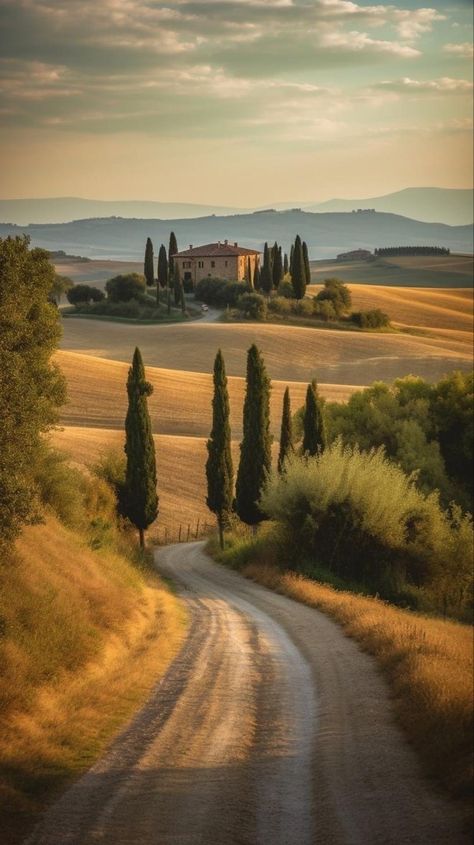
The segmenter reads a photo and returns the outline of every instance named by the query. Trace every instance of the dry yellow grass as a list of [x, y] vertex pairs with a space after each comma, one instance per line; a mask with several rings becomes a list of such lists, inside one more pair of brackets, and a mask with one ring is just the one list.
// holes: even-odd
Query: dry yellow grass
[[[123, 428], [127, 405], [126, 382], [129, 364], [69, 352], [60, 352], [55, 356], [68, 382], [68, 402], [62, 413], [63, 423], [92, 427]], [[154, 386], [154, 391], [148, 403], [154, 431], [161, 434], [209, 436], [212, 417], [211, 406], [213, 391], [212, 375], [178, 370], [169, 370], [146, 366], [146, 377]], [[289, 384], [294, 409], [304, 404], [307, 383], [274, 381], [272, 385], [271, 402], [271, 415], [274, 434], [279, 434], [284, 389]], [[238, 438], [242, 435], [242, 413], [245, 385], [244, 378], [230, 377], [229, 382], [232, 433]], [[321, 394], [332, 401], [346, 400], [357, 388], [350, 385], [336, 385], [320, 384]]]
[[129, 718], [163, 672], [178, 649], [186, 624], [180, 605], [155, 576], [141, 574], [124, 558], [113, 552], [94, 553], [72, 532], [50, 517], [44, 525], [26, 528], [16, 546], [15, 560], [0, 569], [2, 586], [0, 606], [5, 632], [1, 642], [0, 717], [0, 815], [3, 835], [12, 843], [19, 841], [53, 792], [95, 760], [119, 727]]
[[472, 627], [430, 618], [398, 609], [379, 600], [339, 591], [290, 572], [285, 573], [271, 566], [251, 563], [242, 570], [244, 575], [291, 598], [327, 613], [340, 623], [348, 635], [355, 638], [365, 650], [373, 654], [387, 675], [393, 691], [396, 712], [409, 737], [419, 752], [428, 770], [442, 780], [453, 794], [469, 799], [472, 782], [473, 648]]
[[64, 320], [63, 349], [112, 360], [130, 362], [135, 346], [139, 346], [146, 366], [200, 373], [211, 373], [217, 348], [222, 348], [229, 376], [245, 376], [246, 351], [253, 342], [261, 348], [271, 378], [285, 382], [307, 382], [314, 376], [320, 383], [338, 385], [365, 385], [379, 379], [389, 381], [408, 374], [418, 375], [437, 381], [443, 374], [454, 369], [467, 369], [472, 364], [472, 338], [469, 333], [456, 331], [449, 335], [430, 336], [378, 333], [365, 333], [269, 324], [246, 324], [194, 323], [163, 326], [128, 325], [79, 319]]
[[[473, 291], [469, 288], [418, 288], [356, 284], [349, 284], [354, 310], [364, 310], [379, 308], [389, 314], [393, 324], [417, 326], [433, 330], [444, 329], [459, 333], [473, 333]], [[308, 290], [315, 295], [323, 285], [313, 285]]]

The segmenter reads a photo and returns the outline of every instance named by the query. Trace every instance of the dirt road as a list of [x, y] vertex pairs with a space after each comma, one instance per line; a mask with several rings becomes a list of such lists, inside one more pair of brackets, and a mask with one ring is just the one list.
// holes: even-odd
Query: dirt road
[[388, 691], [373, 662], [324, 615], [256, 585], [210, 562], [199, 543], [165, 548], [156, 554], [159, 571], [176, 583], [190, 614], [190, 632], [184, 647], [143, 710], [112, 746], [108, 754], [50, 809], [43, 824], [29, 840], [29, 845], [81, 845], [97, 842], [116, 845], [366, 845], [416, 843], [455, 845], [464, 841], [455, 812], [421, 777], [415, 757], [392, 721]]

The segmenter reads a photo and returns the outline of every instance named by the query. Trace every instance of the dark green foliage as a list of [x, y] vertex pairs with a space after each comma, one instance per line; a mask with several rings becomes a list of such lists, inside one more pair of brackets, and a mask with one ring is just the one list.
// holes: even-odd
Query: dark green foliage
[[295, 297], [293, 286], [291, 281], [284, 280], [286, 281], [281, 281], [277, 291], [279, 297], [283, 297], [287, 299], [294, 299]]
[[176, 237], [174, 232], [170, 232], [168, 255], [169, 273], [170, 279], [174, 279], [174, 264], [172, 256], [176, 255], [178, 252], [178, 246]]
[[283, 271], [284, 275], [287, 275], [289, 271], [289, 262], [287, 253], [285, 251], [284, 255], [283, 264]]
[[253, 285], [254, 289], [257, 291], [261, 289], [260, 272], [260, 267], [258, 261], [257, 261], [254, 272]]
[[386, 313], [379, 309], [372, 309], [372, 310], [353, 312], [350, 317], [351, 321], [356, 325], [364, 329], [371, 329], [384, 328], [390, 326], [390, 318]]
[[472, 371], [469, 373], [455, 372], [444, 378], [437, 384], [432, 387], [430, 398], [430, 414], [436, 433], [448, 475], [472, 494], [472, 469], [474, 461], [473, 449], [474, 441], [474, 379]]
[[196, 284], [195, 295], [197, 300], [205, 302], [209, 305], [213, 305], [217, 307], [223, 308], [236, 305], [239, 298], [249, 290], [247, 282], [232, 282], [222, 279], [209, 277], [203, 279]]
[[294, 247], [294, 244], [291, 244], [290, 251], [289, 268], [289, 272], [291, 276], [293, 269]]
[[40, 449], [41, 435], [58, 421], [58, 409], [65, 400], [65, 382], [59, 370], [50, 359], [59, 342], [61, 332], [57, 308], [47, 300], [54, 282], [55, 272], [46, 251], [39, 249], [30, 250], [27, 237], [0, 240], [0, 544], [12, 542], [20, 531], [23, 523], [35, 515], [37, 490], [34, 475], [35, 465]]
[[153, 286], [155, 282], [154, 265], [154, 258], [153, 245], [151, 240], [148, 236], [146, 243], [144, 263], [144, 274], [147, 286]]
[[84, 284], [78, 284], [72, 286], [67, 292], [66, 296], [69, 303], [74, 305], [81, 304], [89, 304], [92, 302], [98, 302], [105, 299], [105, 294], [96, 287]]
[[160, 247], [158, 258], [158, 286], [162, 288], [166, 288], [168, 284], [169, 276], [168, 260], [165, 246], [162, 244]]
[[119, 275], [108, 280], [105, 286], [108, 298], [112, 302], [127, 302], [133, 299], [140, 299], [145, 291], [145, 281], [144, 277], [136, 273], [132, 273], [125, 275]]
[[281, 427], [280, 438], [280, 444], [278, 460], [278, 472], [281, 473], [284, 471], [284, 465], [287, 458], [293, 451], [293, 444], [292, 423], [290, 399], [289, 388], [287, 387], [284, 394], [283, 403]]
[[271, 293], [273, 285], [271, 258], [270, 251], [267, 242], [265, 242], [263, 264], [260, 274], [259, 287], [267, 295]]
[[448, 248], [432, 246], [403, 246], [399, 247], [394, 247], [376, 248], [373, 254], [377, 257], [404, 256], [425, 255], [450, 255], [450, 249]]
[[136, 347], [127, 380], [128, 408], [125, 423], [126, 438], [125, 451], [127, 458], [124, 498], [124, 511], [130, 522], [137, 527], [140, 537], [140, 545], [144, 546], [144, 531], [158, 516], [158, 498], [156, 490], [157, 479], [156, 470], [155, 449], [147, 403], [147, 398], [153, 391], [152, 385], [146, 381], [143, 363], [140, 351]]
[[240, 448], [241, 452], [236, 485], [236, 496], [235, 507], [238, 515], [243, 522], [252, 525], [258, 524], [264, 517], [259, 504], [262, 487], [271, 468], [271, 449], [272, 437], [270, 433], [270, 383], [261, 354], [256, 346], [252, 345], [248, 352], [247, 363], [247, 384], [243, 415], [243, 438]]
[[221, 547], [223, 549], [223, 532], [232, 509], [233, 491], [233, 467], [231, 449], [230, 411], [225, 366], [221, 350], [218, 350], [214, 365], [214, 393], [212, 406], [213, 410], [213, 420], [210, 438], [207, 442], [208, 457], [206, 465], [207, 488], [208, 492], [206, 502], [209, 509], [216, 514], [218, 523]]
[[306, 272], [304, 264], [303, 252], [301, 240], [299, 235], [297, 235], [295, 241], [293, 253], [291, 277], [296, 299], [301, 299], [305, 296], [306, 288]]
[[282, 257], [281, 246], [279, 247], [275, 241], [272, 253], [273, 258], [272, 265], [272, 272], [273, 286], [275, 289], [278, 288], [283, 276], [283, 270]]
[[326, 437], [322, 405], [317, 393], [317, 384], [314, 379], [311, 384], [308, 385], [303, 420], [303, 436], [302, 451], [303, 455], [313, 456], [324, 451], [326, 444]]
[[261, 320], [265, 320], [267, 315], [267, 302], [265, 297], [255, 292], [249, 292], [242, 295], [238, 298], [237, 306], [244, 316], [251, 319]]
[[309, 256], [307, 244], [304, 240], [302, 244], [303, 260], [305, 272], [305, 277], [306, 285], [311, 285], [311, 273], [309, 260]]
[[316, 302], [320, 303], [325, 302], [330, 302], [334, 309], [335, 315], [339, 317], [350, 310], [352, 303], [351, 293], [348, 287], [341, 281], [336, 278], [329, 278], [324, 280], [324, 288], [319, 292], [315, 298]]
[[183, 309], [184, 301], [184, 291], [180, 273], [179, 264], [177, 263], [173, 271], [173, 286], [175, 307], [181, 306]]
[[246, 278], [247, 283], [249, 287], [249, 288], [253, 288], [252, 272], [251, 267], [251, 265], [250, 256], [247, 261]]

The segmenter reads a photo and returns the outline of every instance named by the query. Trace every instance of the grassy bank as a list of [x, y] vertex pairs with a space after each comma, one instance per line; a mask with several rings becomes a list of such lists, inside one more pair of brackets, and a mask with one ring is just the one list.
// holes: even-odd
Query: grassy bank
[[419, 755], [426, 771], [440, 781], [454, 797], [470, 800], [472, 784], [473, 644], [471, 627], [396, 608], [380, 600], [337, 589], [275, 566], [277, 551], [271, 537], [271, 527], [264, 527], [257, 537], [231, 535], [224, 553], [219, 551], [216, 540], [210, 541], [209, 550], [218, 561], [239, 570], [244, 576], [291, 598], [327, 613], [341, 625], [347, 635], [356, 639], [363, 649], [373, 655], [384, 672], [392, 691], [395, 711], [398, 719]]
[[91, 549], [91, 536], [68, 528], [50, 513], [43, 524], [26, 527], [13, 552], [2, 560], [0, 568], [0, 620], [2, 624], [0, 643], [0, 823], [5, 843], [19, 843], [54, 796], [98, 758], [116, 732], [133, 714], [177, 653], [186, 626], [181, 605], [145, 563], [133, 559], [134, 553], [124, 540], [120, 549], [110, 544], [96, 552]]

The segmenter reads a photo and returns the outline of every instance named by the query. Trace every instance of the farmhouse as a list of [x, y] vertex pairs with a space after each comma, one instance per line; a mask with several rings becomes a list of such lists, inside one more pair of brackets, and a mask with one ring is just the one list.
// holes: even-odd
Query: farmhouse
[[229, 243], [228, 239], [222, 242], [212, 243], [197, 247], [190, 245], [189, 249], [176, 253], [173, 257], [174, 263], [178, 265], [181, 279], [184, 283], [190, 283], [194, 286], [202, 279], [208, 277], [216, 277], [232, 281], [242, 281], [248, 278], [248, 268], [250, 263], [251, 278], [253, 279], [256, 266], [259, 262], [260, 252], [240, 246], [237, 242]]

